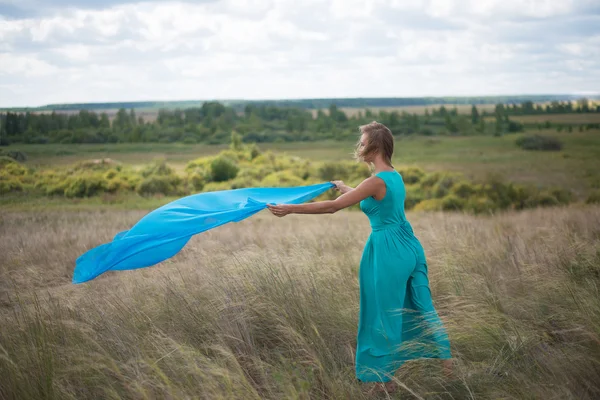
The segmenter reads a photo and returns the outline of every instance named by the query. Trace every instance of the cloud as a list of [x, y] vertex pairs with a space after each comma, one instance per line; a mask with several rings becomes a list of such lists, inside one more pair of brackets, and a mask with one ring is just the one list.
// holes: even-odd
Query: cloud
[[600, 91], [600, 8], [595, 1], [501, 0], [351, 0], [239, 0], [175, 2], [169, 1], [76, 1], [0, 0], [0, 106], [35, 106], [49, 103], [189, 99], [466, 95]]

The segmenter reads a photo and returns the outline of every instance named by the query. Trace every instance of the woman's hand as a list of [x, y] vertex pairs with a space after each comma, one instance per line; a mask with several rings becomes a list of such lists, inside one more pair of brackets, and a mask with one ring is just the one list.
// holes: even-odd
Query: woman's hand
[[336, 180], [329, 183], [332, 183], [334, 185], [337, 190], [341, 192], [343, 187], [345, 186], [344, 182], [340, 180]]
[[344, 183], [343, 181], [339, 180], [331, 181], [331, 183], [335, 185], [335, 188], [343, 194], [344, 194], [354, 189], [350, 187], [345, 184]]
[[272, 214], [279, 217], [283, 217], [291, 213], [291, 206], [286, 204], [278, 205], [267, 204], [267, 208], [271, 211]]

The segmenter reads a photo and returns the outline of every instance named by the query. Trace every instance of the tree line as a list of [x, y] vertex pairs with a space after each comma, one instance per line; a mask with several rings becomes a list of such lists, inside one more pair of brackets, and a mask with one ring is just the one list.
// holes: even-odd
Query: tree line
[[136, 116], [135, 109], [120, 108], [111, 121], [108, 114], [85, 110], [74, 113], [7, 112], [0, 114], [0, 144], [21, 143], [107, 143], [174, 142], [220, 144], [228, 143], [232, 131], [238, 132], [244, 142], [277, 142], [356, 139], [357, 126], [376, 120], [388, 126], [395, 135], [497, 135], [521, 131], [525, 128], [521, 123], [511, 120], [510, 116], [543, 114], [600, 112], [600, 106], [593, 107], [587, 100], [580, 100], [575, 106], [570, 102], [554, 101], [544, 106], [528, 101], [518, 104], [497, 104], [493, 111], [481, 111], [473, 104], [470, 113], [462, 114], [454, 107], [439, 106], [426, 109], [423, 115], [401, 111], [373, 110], [367, 109], [349, 115], [332, 103], [326, 110], [319, 109], [315, 115], [305, 108], [278, 106], [254, 102], [246, 104], [242, 110], [217, 102], [205, 102], [201, 106], [181, 109], [159, 109], [156, 121], [146, 121], [141, 117]]

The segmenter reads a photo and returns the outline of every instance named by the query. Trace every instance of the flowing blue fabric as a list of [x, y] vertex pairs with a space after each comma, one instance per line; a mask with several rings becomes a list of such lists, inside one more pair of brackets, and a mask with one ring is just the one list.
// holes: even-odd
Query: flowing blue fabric
[[103, 244], [88, 251], [77, 258], [72, 283], [82, 283], [88, 281], [107, 271], [114, 270], [128, 270], [152, 266], [173, 256], [181, 250], [193, 235], [197, 234], [230, 222], [238, 222], [266, 208], [266, 204], [300, 204], [316, 197], [334, 186], [331, 182], [307, 186], [284, 188], [249, 188], [201, 193], [181, 198], [165, 205], [147, 214], [129, 230], [118, 233], [110, 243]]

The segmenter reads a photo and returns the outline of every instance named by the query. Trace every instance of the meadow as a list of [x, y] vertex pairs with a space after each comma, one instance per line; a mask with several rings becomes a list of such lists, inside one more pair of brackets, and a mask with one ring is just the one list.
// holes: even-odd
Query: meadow
[[[524, 134], [511, 134], [498, 137], [488, 136], [476, 136], [462, 137], [440, 136], [431, 137], [419, 136], [400, 137], [396, 141], [394, 163], [397, 168], [416, 167], [428, 172], [458, 172], [475, 181], [483, 181], [492, 174], [510, 182], [528, 184], [544, 187], [554, 186], [572, 190], [578, 198], [585, 199], [591, 191], [600, 189], [600, 172], [598, 161], [600, 157], [600, 130], [575, 131], [570, 133], [553, 130], [534, 131], [558, 139], [565, 145], [561, 152], [525, 151], [514, 144], [516, 139]], [[140, 143], [124, 143], [120, 144], [78, 144], [12, 145], [9, 149], [24, 152], [28, 158], [24, 165], [35, 167], [65, 166], [92, 159], [108, 158], [139, 169], [157, 159], [163, 160], [177, 171], [183, 171], [188, 162], [199, 157], [210, 156], [227, 149], [229, 145]], [[259, 146], [263, 151], [272, 151], [319, 162], [338, 162], [351, 160], [355, 142], [345, 141], [320, 141], [316, 142], [266, 143]]]
[[[111, 240], [117, 232], [127, 229], [152, 209], [181, 196], [181, 190], [217, 190], [239, 184], [297, 184], [305, 174], [311, 182], [346, 173], [351, 184], [365, 174], [350, 161], [354, 143], [348, 140], [260, 144], [260, 152], [249, 158], [250, 148], [234, 151], [227, 145], [156, 143], [11, 145], [7, 149], [27, 154], [26, 162], [0, 165], [30, 178], [28, 168], [54, 185], [46, 195], [23, 192], [2, 194], [0, 201], [0, 399], [367, 399], [370, 386], [357, 382], [353, 373], [358, 311], [358, 267], [362, 248], [369, 234], [368, 220], [362, 213], [345, 210], [330, 216], [289, 216], [279, 220], [265, 211], [247, 220], [225, 225], [194, 237], [178, 255], [156, 266], [132, 271], [110, 272], [82, 285], [70, 284], [76, 258], [87, 250]], [[427, 253], [433, 300], [450, 336], [455, 368], [452, 376], [445, 376], [436, 360], [409, 361], [395, 374], [401, 390], [388, 398], [417, 399], [594, 399], [600, 397], [600, 210], [600, 168], [600, 130], [564, 131], [537, 128], [536, 132], [562, 141], [561, 151], [526, 151], [515, 144], [517, 138], [533, 132], [495, 136], [403, 136], [397, 139], [394, 165], [406, 175], [410, 198], [423, 196], [424, 201], [407, 214]], [[90, 196], [76, 191], [79, 177], [105, 179], [125, 186], [126, 194], [107, 192]], [[517, 212], [513, 207], [484, 209], [475, 215], [470, 208], [500, 195], [529, 196], [530, 205]], [[236, 159], [240, 175], [226, 181], [207, 181], [213, 160], [222, 157]], [[464, 209], [424, 212], [460, 195], [465, 188]], [[168, 183], [173, 179], [169, 194], [151, 193], [146, 181]], [[573, 192], [572, 201], [558, 203], [562, 190]], [[95, 166], [90, 160], [111, 159], [107, 166]]]
[[[324, 217], [294, 216], [279, 219], [265, 212], [240, 223], [227, 225], [194, 237], [180, 254], [160, 265], [139, 270], [108, 273], [84, 285], [69, 284], [76, 256], [88, 249], [111, 239], [115, 232], [128, 228], [146, 212], [140, 211], [47, 211], [2, 213], [0, 223], [0, 393], [1, 399], [157, 399], [367, 399], [370, 386], [356, 381], [353, 366], [358, 309], [358, 260], [370, 227], [365, 216], [351, 211]], [[472, 216], [453, 213], [412, 213], [408, 216], [427, 252], [433, 300], [448, 330], [455, 364], [454, 375], [445, 377], [437, 360], [420, 360], [407, 363], [395, 375], [402, 389], [390, 398], [415, 399], [592, 399], [600, 397], [600, 207], [594, 205], [504, 213], [496, 216]]]

